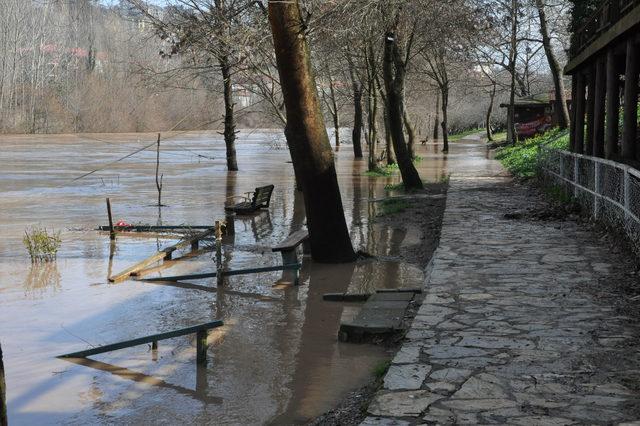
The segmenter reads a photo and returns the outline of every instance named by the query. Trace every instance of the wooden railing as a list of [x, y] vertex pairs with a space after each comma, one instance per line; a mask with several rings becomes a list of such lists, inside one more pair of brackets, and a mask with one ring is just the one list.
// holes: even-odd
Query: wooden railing
[[574, 58], [600, 36], [623, 17], [636, 6], [640, 5], [640, 0], [605, 0], [601, 6], [577, 32], [573, 35], [570, 56]]

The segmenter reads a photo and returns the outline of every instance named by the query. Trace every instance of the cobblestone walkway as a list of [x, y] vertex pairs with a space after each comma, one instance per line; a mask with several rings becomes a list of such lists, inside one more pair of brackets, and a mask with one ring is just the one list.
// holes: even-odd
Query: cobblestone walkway
[[384, 380], [384, 387], [370, 404], [364, 425], [451, 424], [507, 424], [522, 425], [617, 424], [640, 419], [640, 326], [615, 313], [615, 309], [584, 289], [595, 283], [604, 286], [616, 267], [595, 235], [572, 222], [561, 223], [504, 219], [504, 213], [516, 206], [527, 206], [527, 189], [515, 185], [505, 178], [452, 179], [444, 219], [440, 245], [431, 264], [425, 299], [401, 349], [395, 358]]

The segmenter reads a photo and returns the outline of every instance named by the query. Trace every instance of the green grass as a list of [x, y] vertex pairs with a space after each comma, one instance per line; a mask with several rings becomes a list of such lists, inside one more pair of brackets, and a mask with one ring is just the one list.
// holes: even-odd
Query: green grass
[[498, 150], [496, 155], [496, 159], [500, 160], [504, 167], [508, 170], [515, 176], [523, 178], [529, 178], [536, 175], [537, 164], [540, 145], [546, 145], [551, 148], [558, 149], [567, 149], [569, 145], [569, 134], [567, 130], [562, 130], [555, 128], [543, 134], [527, 140]]
[[400, 182], [396, 184], [389, 184], [385, 185], [384, 189], [388, 191], [400, 191], [404, 190], [404, 183], [402, 182]]
[[367, 171], [366, 170], [365, 175], [371, 177], [389, 177], [393, 175], [394, 173], [398, 168], [399, 167], [395, 164], [391, 165], [390, 165], [379, 167], [376, 169], [371, 171]]
[[378, 216], [383, 216], [395, 214], [403, 211], [411, 205], [405, 200], [399, 199], [387, 199], [381, 202], [381, 210], [378, 214]]
[[458, 133], [450, 135], [449, 135], [448, 139], [451, 143], [452, 142], [458, 141], [468, 136], [476, 134], [483, 131], [483, 129], [477, 128], [475, 128]]
[[55, 260], [62, 241], [60, 237], [60, 232], [49, 231], [45, 228], [34, 227], [25, 230], [25, 235], [23, 238], [23, 243], [30, 256], [32, 263], [45, 262], [50, 262]]
[[502, 142], [506, 141], [507, 136], [507, 132], [505, 131], [501, 132], [495, 133], [493, 135], [493, 142]]
[[[370, 177], [388, 177], [392, 176], [395, 172], [399, 170], [399, 165], [396, 163], [389, 165], [381, 166], [376, 169], [372, 171], [367, 171], [363, 174]], [[416, 164], [422, 161], [424, 159], [418, 155], [413, 158], [413, 163]]]
[[387, 360], [379, 363], [374, 367], [373, 372], [374, 376], [378, 379], [381, 379], [387, 372], [391, 364], [391, 361]]

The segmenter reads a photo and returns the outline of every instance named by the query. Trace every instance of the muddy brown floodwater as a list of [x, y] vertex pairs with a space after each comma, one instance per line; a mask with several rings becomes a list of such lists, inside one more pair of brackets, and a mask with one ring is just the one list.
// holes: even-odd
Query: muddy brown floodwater
[[[256, 186], [273, 183], [276, 187], [270, 209], [258, 215], [235, 220], [236, 237], [224, 242], [224, 263], [233, 269], [280, 264], [281, 260], [269, 248], [303, 224], [302, 198], [293, 189], [293, 174], [288, 153], [276, 132], [239, 133], [238, 148], [239, 173], [225, 171], [224, 143], [214, 131], [167, 134], [162, 140], [161, 171], [164, 175], [163, 208], [159, 217], [154, 179], [155, 151], [148, 149], [114, 164], [109, 163], [155, 140], [152, 134], [24, 136], [0, 136], [0, 337], [5, 359], [10, 424], [191, 423], [239, 424], [296, 423], [308, 420], [334, 406], [347, 392], [368, 382], [374, 367], [391, 356], [383, 347], [337, 343], [336, 334], [340, 318], [347, 310], [343, 304], [321, 302], [323, 292], [369, 292], [376, 288], [421, 285], [423, 268], [393, 259], [400, 246], [420, 244], [420, 233], [398, 233], [385, 222], [375, 222], [376, 206], [368, 200], [388, 195], [383, 186], [399, 179], [365, 177], [366, 161], [354, 161], [350, 145], [335, 154], [347, 219], [355, 247], [379, 256], [378, 260], [344, 265], [319, 265], [305, 259], [300, 286], [273, 286], [281, 273], [231, 277], [223, 289], [207, 288], [197, 289], [132, 281], [109, 285], [106, 277], [152, 254], [156, 249], [176, 241], [175, 237], [151, 238], [119, 237], [112, 253], [108, 235], [92, 229], [107, 222], [104, 198], [111, 197], [115, 217], [131, 223], [208, 225], [224, 217], [223, 199], [252, 190]], [[214, 320], [221, 317], [226, 325], [211, 332], [208, 368], [196, 368], [193, 336], [161, 341], [156, 355], [145, 345], [99, 355], [81, 364], [57, 359], [56, 355]], [[55, 264], [31, 265], [21, 240], [26, 228], [36, 225], [62, 231], [63, 243]], [[419, 168], [423, 179], [435, 181], [446, 175], [447, 159], [421, 147]], [[174, 264], [155, 275], [211, 271], [214, 267], [209, 252]], [[76, 181], [81, 175], [104, 166], [101, 170]], [[212, 287], [215, 282], [202, 280], [196, 284]]]

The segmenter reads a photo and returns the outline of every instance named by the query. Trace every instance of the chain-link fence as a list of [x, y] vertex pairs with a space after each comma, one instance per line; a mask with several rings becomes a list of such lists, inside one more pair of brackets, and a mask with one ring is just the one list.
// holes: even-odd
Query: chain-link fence
[[573, 153], [566, 151], [541, 147], [539, 157], [540, 176], [545, 184], [561, 188], [566, 194], [571, 196], [587, 211], [596, 219], [625, 232], [634, 246], [636, 253], [640, 254], [640, 171], [628, 166], [608, 160]]

